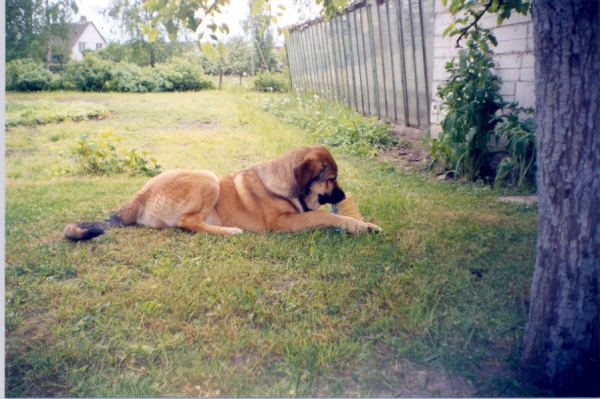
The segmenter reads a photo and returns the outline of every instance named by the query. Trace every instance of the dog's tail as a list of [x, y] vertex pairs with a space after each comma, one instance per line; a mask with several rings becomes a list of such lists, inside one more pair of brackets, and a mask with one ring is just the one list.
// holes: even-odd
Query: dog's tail
[[135, 224], [137, 219], [139, 206], [139, 202], [134, 198], [120, 209], [112, 216], [104, 221], [94, 222], [69, 223], [65, 228], [64, 233], [64, 237], [72, 241], [82, 241], [91, 239], [100, 235], [104, 234], [107, 228], [112, 228], [125, 226]]

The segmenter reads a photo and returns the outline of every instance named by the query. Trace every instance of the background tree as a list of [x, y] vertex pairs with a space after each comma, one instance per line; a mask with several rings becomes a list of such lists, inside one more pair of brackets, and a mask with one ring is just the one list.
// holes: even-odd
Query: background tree
[[22, 58], [30, 58], [37, 62], [45, 62], [47, 70], [49, 69], [53, 60], [53, 55], [63, 54], [66, 48], [63, 44], [68, 41], [70, 31], [69, 22], [72, 17], [78, 10], [74, 0], [7, 0], [5, 6], [6, 40], [6, 61]]
[[[532, 5], [535, 50], [536, 100], [535, 129], [537, 137], [538, 176], [537, 181], [539, 211], [538, 236], [535, 266], [530, 296], [529, 320], [526, 326], [520, 360], [521, 373], [527, 380], [560, 396], [600, 396], [600, 206], [600, 180], [597, 175], [600, 168], [600, 12], [600, 2], [596, 0], [533, 0]], [[477, 23], [486, 12], [497, 12], [499, 24], [514, 11], [527, 12], [529, 2], [521, 0], [452, 0], [448, 8], [453, 15], [464, 11], [465, 16], [457, 19], [446, 31], [458, 35], [457, 43], [466, 35], [486, 47], [488, 41], [495, 45], [495, 38], [489, 29], [482, 29]]]
[[203, 68], [206, 73], [219, 76], [219, 80], [218, 89], [220, 90], [222, 86], [222, 79], [224, 74], [234, 74], [240, 76], [240, 84], [244, 72], [248, 72], [250, 64], [250, 53], [252, 50], [246, 39], [242, 36], [235, 36], [228, 39], [226, 43], [227, 49], [225, 56], [219, 55], [214, 59], [203, 56]]
[[229, 60], [230, 68], [231, 73], [239, 76], [241, 85], [243, 73], [249, 73], [251, 47], [243, 36], [236, 36], [231, 38], [227, 42], [227, 56]]
[[599, 396], [600, 390], [600, 196], [600, 2], [596, 0], [544, 1], [533, 1], [536, 89], [536, 127], [538, 147], [538, 196], [539, 210], [537, 256], [530, 297], [530, 310], [521, 355], [521, 367], [527, 377], [536, 384], [550, 388], [558, 395]]
[[[103, 14], [117, 22], [121, 32], [132, 51], [133, 58], [137, 58], [141, 56], [147, 59], [146, 65], [155, 66], [157, 55], [157, 48], [165, 43], [159, 29], [153, 30], [154, 34], [148, 38], [151, 40], [146, 40], [146, 34], [145, 27], [152, 24], [152, 12], [144, 6], [144, 0], [111, 0], [110, 5], [103, 10]], [[135, 60], [130, 61], [135, 62]]]
[[251, 74], [260, 69], [267, 70], [271, 70], [278, 64], [274, 57], [274, 39], [270, 20], [262, 13], [255, 15], [251, 13], [242, 23], [242, 28], [251, 39], [253, 51], [251, 63]]

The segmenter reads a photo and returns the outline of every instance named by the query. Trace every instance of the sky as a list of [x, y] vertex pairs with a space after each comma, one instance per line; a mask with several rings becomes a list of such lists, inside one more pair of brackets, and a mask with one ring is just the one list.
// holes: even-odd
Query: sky
[[[79, 9], [79, 14], [75, 17], [75, 21], [79, 20], [80, 16], [84, 16], [96, 26], [107, 41], [119, 41], [120, 37], [119, 31], [114, 22], [104, 19], [101, 10], [105, 8], [110, 4], [110, 0], [77, 0], [77, 4]], [[230, 29], [230, 35], [242, 34], [240, 23], [249, 13], [248, 0], [231, 0], [231, 4], [227, 7], [222, 15], [218, 16], [218, 22], [225, 22]], [[283, 5], [286, 9], [280, 25], [283, 27], [292, 25], [299, 22], [302, 14], [309, 15], [313, 18], [319, 14], [316, 10], [310, 10], [302, 9], [300, 13], [290, 0], [271, 0], [272, 9], [276, 9], [279, 4]]]

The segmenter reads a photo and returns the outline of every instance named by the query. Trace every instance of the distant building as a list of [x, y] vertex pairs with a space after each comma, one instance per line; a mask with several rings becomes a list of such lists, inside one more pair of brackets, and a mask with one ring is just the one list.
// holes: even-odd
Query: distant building
[[87, 21], [86, 17], [82, 16], [79, 23], [70, 24], [70, 30], [68, 48], [70, 51], [70, 58], [73, 60], [81, 60], [83, 57], [83, 52], [86, 50], [97, 50], [106, 46], [107, 42], [96, 27], [93, 22]]

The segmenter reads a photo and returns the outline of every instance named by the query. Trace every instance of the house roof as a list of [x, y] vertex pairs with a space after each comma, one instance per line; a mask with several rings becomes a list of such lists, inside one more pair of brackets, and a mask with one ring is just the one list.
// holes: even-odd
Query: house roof
[[74, 23], [70, 24], [69, 43], [69, 48], [72, 48], [76, 44], [83, 33], [90, 24], [98, 33], [106, 45], [107, 41], [104, 38], [100, 32], [96, 27], [90, 20], [86, 22], [78, 23]]

